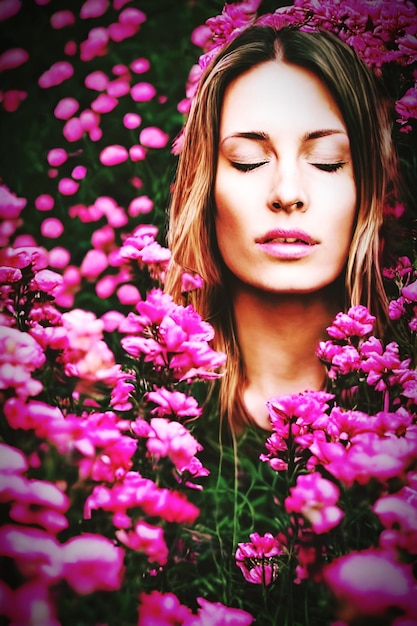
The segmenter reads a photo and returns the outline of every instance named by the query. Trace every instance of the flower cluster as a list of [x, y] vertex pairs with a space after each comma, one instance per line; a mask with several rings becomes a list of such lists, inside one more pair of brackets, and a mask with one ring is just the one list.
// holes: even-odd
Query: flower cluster
[[[236, 562], [250, 582], [266, 585], [279, 578], [281, 569], [289, 561], [288, 550], [291, 545], [295, 553], [294, 576], [295, 582], [312, 577], [325, 582], [339, 602], [340, 624], [350, 624], [363, 619], [386, 618], [391, 610], [399, 616], [388, 623], [395, 625], [414, 624], [417, 617], [413, 600], [416, 582], [412, 572], [417, 552], [416, 536], [417, 500], [415, 461], [417, 454], [417, 378], [413, 363], [414, 354], [401, 354], [405, 351], [394, 341], [386, 345], [372, 335], [375, 319], [364, 306], [355, 306], [346, 313], [338, 313], [328, 331], [330, 338], [319, 345], [318, 354], [328, 368], [329, 384], [334, 393], [319, 391], [272, 398], [268, 403], [272, 432], [266, 443], [267, 453], [260, 455], [274, 470], [287, 476], [287, 488], [283, 501], [288, 517], [288, 526], [280, 545], [270, 532], [267, 537], [274, 551], [272, 565], [266, 550], [259, 555], [255, 548], [259, 542], [240, 544], [236, 552]], [[355, 549], [348, 539], [356, 524], [352, 506], [356, 498], [369, 517], [367, 523], [373, 529], [360, 549]], [[401, 288], [400, 302], [406, 301], [403, 323], [410, 331], [410, 347], [415, 332], [409, 318], [416, 313], [413, 298], [414, 276], [409, 266], [405, 287]], [[255, 563], [259, 563], [267, 573], [256, 575]], [[252, 558], [252, 570], [246, 565], [243, 556]], [[356, 407], [369, 406], [367, 413]]]

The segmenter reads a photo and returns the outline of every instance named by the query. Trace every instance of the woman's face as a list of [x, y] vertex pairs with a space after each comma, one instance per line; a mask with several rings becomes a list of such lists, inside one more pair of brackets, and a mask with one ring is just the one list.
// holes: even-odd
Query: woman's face
[[332, 283], [341, 273], [346, 261], [351, 240], [356, 208], [356, 192], [348, 136], [343, 119], [332, 97], [322, 82], [309, 71], [283, 62], [271, 61], [255, 67], [233, 81], [226, 90], [221, 114], [218, 163], [215, 184], [215, 225], [219, 249], [226, 266], [240, 281], [262, 290], [279, 293], [290, 292], [306, 293], [318, 290]]

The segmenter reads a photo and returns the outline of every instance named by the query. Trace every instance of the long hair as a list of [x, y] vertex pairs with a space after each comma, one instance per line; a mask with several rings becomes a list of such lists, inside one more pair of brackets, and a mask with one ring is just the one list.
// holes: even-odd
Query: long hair
[[189, 301], [215, 328], [215, 348], [227, 353], [227, 370], [220, 384], [220, 409], [233, 428], [251, 421], [242, 402], [241, 392], [245, 378], [245, 370], [235, 332], [232, 306], [226, 280], [227, 273], [217, 246], [214, 223], [215, 210], [214, 193], [221, 109], [226, 88], [236, 78], [257, 65], [273, 60], [281, 61], [310, 70], [326, 85], [339, 108], [349, 136], [357, 198], [356, 220], [345, 272], [346, 306], [364, 303], [376, 317], [381, 329], [386, 319], [387, 299], [380, 270], [381, 239], [380, 234], [383, 218], [383, 208], [386, 196], [395, 184], [397, 167], [392, 143], [390, 118], [374, 76], [353, 50], [334, 35], [324, 31], [304, 32], [290, 26], [280, 29], [255, 25], [246, 29], [226, 46], [208, 67], [202, 77], [186, 124], [184, 142], [178, 165], [170, 206], [168, 241], [172, 254], [172, 262], [167, 275], [166, 290], [181, 302], [181, 276], [184, 270], [200, 274], [204, 280], [204, 287], [189, 294]]

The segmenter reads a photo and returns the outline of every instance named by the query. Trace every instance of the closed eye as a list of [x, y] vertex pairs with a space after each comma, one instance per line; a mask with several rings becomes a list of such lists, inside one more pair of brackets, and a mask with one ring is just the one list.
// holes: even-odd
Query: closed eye
[[264, 162], [250, 163], [231, 162], [232, 167], [240, 171], [244, 172], [248, 172], [258, 168], [267, 163], [267, 161], [262, 161]]
[[338, 162], [336, 163], [312, 163], [313, 166], [322, 171], [332, 173], [337, 171], [343, 167], [346, 163], [344, 162]]

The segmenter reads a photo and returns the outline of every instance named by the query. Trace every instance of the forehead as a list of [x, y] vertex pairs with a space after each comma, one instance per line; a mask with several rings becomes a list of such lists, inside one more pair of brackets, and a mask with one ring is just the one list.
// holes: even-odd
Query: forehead
[[273, 60], [258, 65], [233, 80], [226, 89], [221, 114], [220, 134], [242, 131], [242, 125], [258, 129], [265, 125], [274, 125], [303, 130], [326, 127], [335, 127], [345, 131], [344, 121], [334, 99], [325, 84], [311, 71], [285, 62]]

